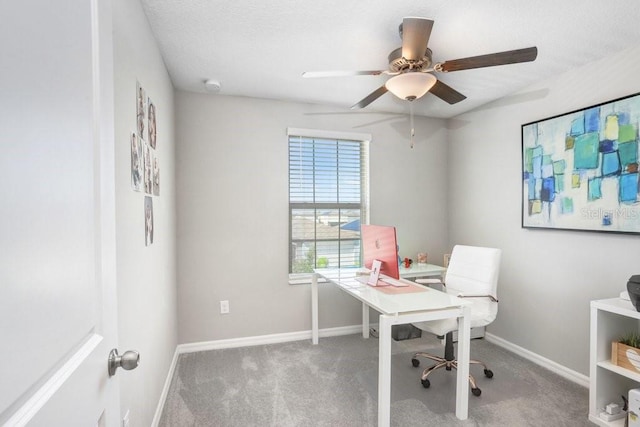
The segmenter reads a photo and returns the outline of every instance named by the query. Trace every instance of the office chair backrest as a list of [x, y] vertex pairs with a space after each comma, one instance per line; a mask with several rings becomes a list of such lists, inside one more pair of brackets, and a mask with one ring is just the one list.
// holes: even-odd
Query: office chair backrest
[[470, 246], [456, 245], [452, 252], [449, 265], [445, 277], [445, 284], [449, 293], [475, 294], [480, 295], [480, 294], [491, 295], [497, 298], [497, 286], [501, 253], [500, 249]]

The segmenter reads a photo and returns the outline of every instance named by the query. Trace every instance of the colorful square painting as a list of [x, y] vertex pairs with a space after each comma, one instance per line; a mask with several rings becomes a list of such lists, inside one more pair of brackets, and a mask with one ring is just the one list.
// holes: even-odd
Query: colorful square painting
[[639, 160], [640, 93], [557, 116], [522, 125], [522, 227], [527, 228], [543, 228], [630, 233], [640, 233]]

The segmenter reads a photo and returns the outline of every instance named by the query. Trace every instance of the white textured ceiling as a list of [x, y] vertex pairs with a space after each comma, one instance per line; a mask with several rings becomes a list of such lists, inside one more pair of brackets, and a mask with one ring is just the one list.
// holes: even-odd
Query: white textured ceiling
[[[554, 75], [640, 44], [640, 2], [636, 0], [365, 0], [182, 0], [141, 0], [175, 87], [185, 91], [206, 92], [203, 83], [206, 79], [220, 80], [222, 88], [219, 94], [306, 102], [348, 108], [385, 83], [386, 75], [307, 79], [300, 77], [304, 71], [388, 69], [387, 54], [402, 44], [397, 29], [404, 16], [420, 16], [435, 20], [429, 43], [435, 62], [534, 46], [538, 47], [538, 58], [534, 62], [438, 74], [438, 78], [467, 96], [466, 100], [452, 106], [429, 94], [414, 102], [415, 114], [443, 118], [452, 117]], [[363, 110], [408, 113], [409, 104], [387, 93]]]

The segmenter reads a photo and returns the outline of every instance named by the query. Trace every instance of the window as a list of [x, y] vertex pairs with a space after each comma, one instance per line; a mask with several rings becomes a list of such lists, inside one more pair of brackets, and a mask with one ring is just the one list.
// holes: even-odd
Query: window
[[289, 272], [292, 280], [306, 281], [315, 267], [356, 267], [361, 265], [360, 234], [360, 224], [368, 222], [368, 143], [372, 137], [365, 134], [348, 134], [299, 129], [289, 129], [289, 201], [290, 243]]

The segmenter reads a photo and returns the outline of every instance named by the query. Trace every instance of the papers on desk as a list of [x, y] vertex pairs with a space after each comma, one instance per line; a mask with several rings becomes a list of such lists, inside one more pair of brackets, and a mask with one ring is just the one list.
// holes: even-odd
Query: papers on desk
[[371, 272], [371, 276], [367, 277], [359, 276], [354, 279], [360, 283], [368, 285], [372, 287], [407, 287], [411, 285], [411, 283], [390, 278], [385, 276], [379, 279]]
[[[404, 287], [409, 286], [409, 285], [408, 281], [403, 281], [395, 279], [385, 276], [378, 282], [378, 286], [385, 286], [390, 285], [396, 287]], [[382, 282], [382, 285], [379, 283]]]
[[406, 285], [408, 286], [399, 287], [393, 286], [377, 287], [375, 288], [386, 294], [399, 294], [412, 293], [427, 292], [431, 289], [421, 286], [417, 285]]
[[[369, 284], [370, 277], [359, 276], [354, 278], [356, 283], [354, 287], [367, 286], [379, 290], [384, 293], [389, 294], [416, 293], [414, 292], [425, 292], [429, 291], [429, 287], [424, 287], [413, 283], [403, 282], [398, 286], [387, 283], [383, 280], [389, 280], [388, 278], [380, 279], [375, 286]], [[343, 281], [343, 287], [345, 285]], [[346, 286], [352, 288], [352, 286]]]

